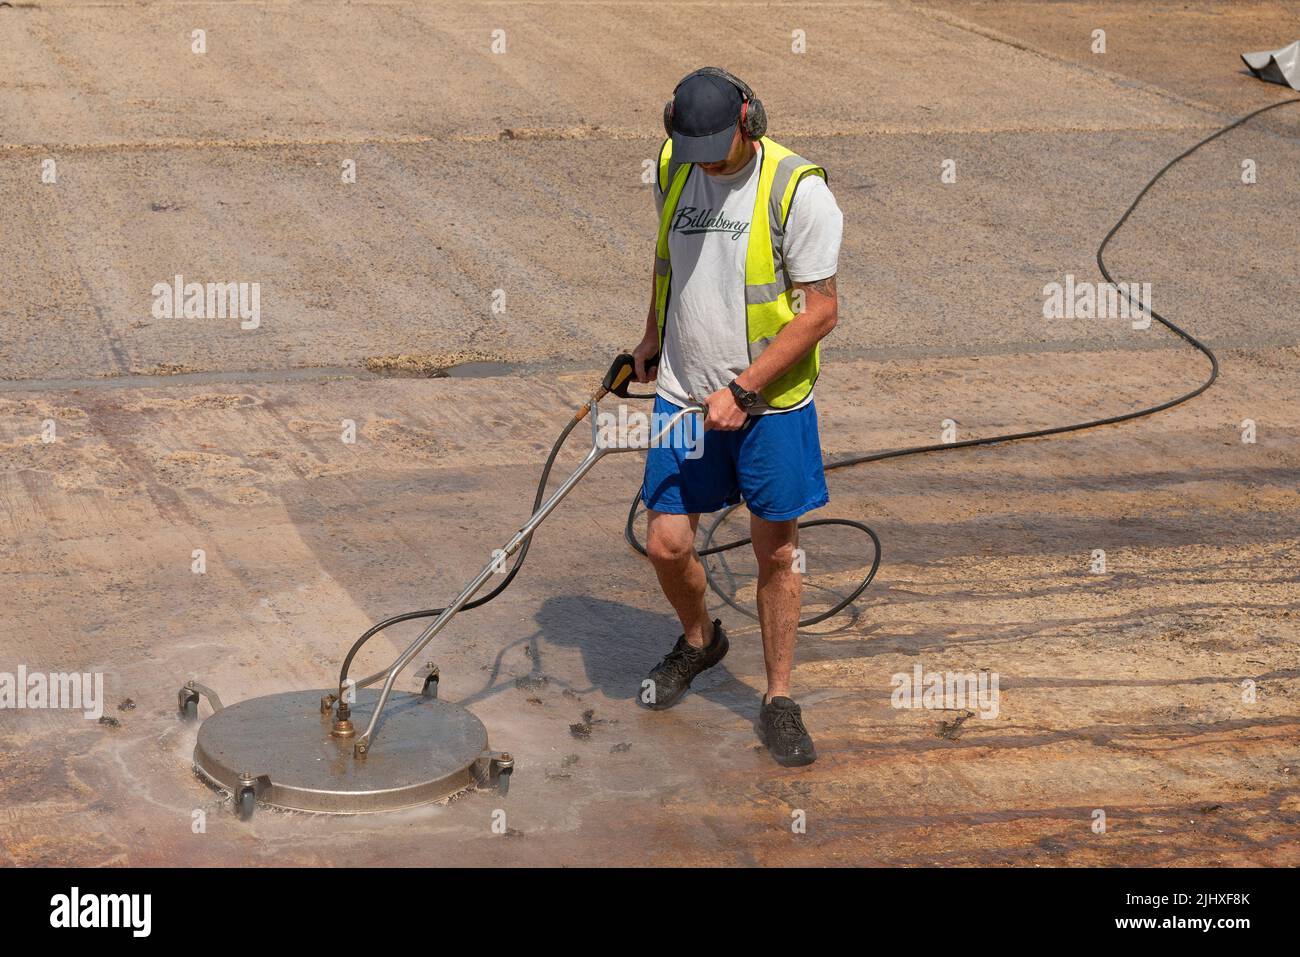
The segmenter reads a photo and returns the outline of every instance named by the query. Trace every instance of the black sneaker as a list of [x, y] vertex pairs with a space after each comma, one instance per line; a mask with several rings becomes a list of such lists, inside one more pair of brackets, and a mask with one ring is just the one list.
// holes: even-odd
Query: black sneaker
[[813, 763], [816, 758], [814, 744], [803, 722], [799, 705], [788, 697], [778, 696], [763, 705], [760, 712], [759, 731], [773, 758], [782, 765], [788, 767], [804, 766]]
[[714, 630], [712, 642], [707, 648], [698, 649], [687, 643], [684, 635], [680, 637], [672, 650], [649, 674], [640, 696], [642, 703], [654, 710], [664, 710], [676, 704], [689, 688], [694, 677], [721, 661], [729, 649], [729, 644], [719, 619], [713, 621]]

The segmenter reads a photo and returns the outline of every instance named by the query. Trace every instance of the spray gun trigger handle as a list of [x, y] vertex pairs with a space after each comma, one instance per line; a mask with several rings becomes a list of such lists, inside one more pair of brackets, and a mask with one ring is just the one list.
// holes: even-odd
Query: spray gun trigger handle
[[[635, 359], [631, 354], [622, 353], [615, 358], [604, 378], [602, 385], [605, 391], [623, 398], [628, 398], [628, 388], [635, 380]], [[659, 357], [657, 353], [646, 361], [647, 371], [657, 366]]]

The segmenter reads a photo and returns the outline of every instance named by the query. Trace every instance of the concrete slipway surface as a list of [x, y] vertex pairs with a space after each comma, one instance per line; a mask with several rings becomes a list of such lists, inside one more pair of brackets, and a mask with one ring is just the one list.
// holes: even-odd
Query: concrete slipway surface
[[[847, 223], [838, 284], [843, 304], [817, 393], [828, 456], [936, 441], [945, 418], [966, 438], [1120, 412], [1173, 395], [1201, 381], [1206, 363], [1167, 333], [1114, 320], [1044, 320], [1042, 286], [1070, 275], [1096, 282], [1095, 246], [1145, 181], [1167, 160], [1234, 117], [1292, 94], [1247, 77], [1237, 55], [1297, 39], [1297, 4], [504, 2], [15, 2], [0, 4], [0, 520], [0, 671], [103, 672], [109, 724], [64, 711], [0, 710], [0, 860], [10, 864], [555, 864], [1236, 865], [1300, 863], [1298, 558], [1300, 107], [1277, 109], [1200, 151], [1155, 188], [1107, 254], [1117, 278], [1151, 282], [1156, 308], [1208, 339], [1224, 361], [1221, 382], [1197, 401], [1150, 419], [1074, 436], [872, 465], [832, 475], [829, 514], [868, 519], [885, 540], [881, 574], [851, 611], [802, 635], [793, 684], [822, 757], [806, 770], [777, 769], [753, 737], [763, 673], [757, 629], [719, 603], [733, 651], [676, 710], [650, 714], [633, 703], [641, 678], [678, 634], [648, 567], [620, 541], [621, 519], [639, 480], [639, 456], [608, 459], [537, 535], [531, 561], [505, 598], [459, 619], [433, 649], [446, 698], [467, 703], [518, 763], [507, 799], [483, 793], [401, 814], [342, 818], [263, 812], [241, 825], [188, 770], [196, 730], [173, 716], [176, 687], [196, 677], [230, 700], [329, 683], [346, 644], [381, 616], [444, 602], [523, 518], [548, 443], [614, 351], [634, 345], [644, 313], [654, 215], [642, 168], [658, 146], [660, 105], [686, 70], [715, 61], [749, 79], [769, 106], [773, 137], [826, 164]], [[174, 277], [261, 283], [261, 323], [153, 318], [151, 288]], [[891, 707], [891, 675], [988, 669], [1001, 677], [997, 717]], [[809, 607], [850, 584], [865, 559], [855, 537], [807, 533]], [[374, 644], [361, 667], [375, 669], [416, 633], [409, 623]], [[491, 362], [477, 377], [398, 377], [467, 361]], [[752, 596], [752, 558], [732, 563], [741, 597]], [[356, 444], [339, 441], [343, 419], [357, 423]]]

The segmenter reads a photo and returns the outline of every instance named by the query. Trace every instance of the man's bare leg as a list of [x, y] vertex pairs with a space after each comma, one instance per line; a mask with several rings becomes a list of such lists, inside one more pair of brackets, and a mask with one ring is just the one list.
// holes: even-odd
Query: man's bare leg
[[699, 514], [684, 515], [664, 513], [648, 510], [647, 553], [655, 569], [662, 590], [681, 622], [687, 643], [696, 648], [704, 648], [713, 641], [713, 627], [705, 602], [706, 580], [703, 566], [694, 546]]
[[798, 532], [797, 519], [773, 522], [751, 515], [751, 536], [759, 571], [757, 602], [762, 634], [767, 682], [766, 702], [777, 696], [790, 697], [790, 682], [800, 609], [802, 576], [795, 566]]
[[759, 568], [757, 598], [768, 686], [759, 717], [760, 732], [773, 758], [784, 766], [793, 767], [811, 764], [816, 758], [815, 745], [802, 720], [801, 709], [791, 698], [789, 687], [800, 608], [802, 574], [796, 567], [798, 529], [796, 520], [772, 522], [753, 516], [751, 520], [751, 536]]

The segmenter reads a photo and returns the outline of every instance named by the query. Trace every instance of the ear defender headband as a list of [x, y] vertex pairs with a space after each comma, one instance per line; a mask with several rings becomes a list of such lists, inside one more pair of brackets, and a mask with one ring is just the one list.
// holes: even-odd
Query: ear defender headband
[[666, 135], [672, 136], [672, 121], [676, 89], [689, 79], [701, 75], [718, 77], [733, 85], [742, 95], [742, 106], [740, 120], [741, 129], [750, 140], [759, 140], [767, 132], [767, 119], [765, 110], [761, 102], [746, 83], [727, 71], [716, 67], [704, 67], [689, 74], [678, 83], [674, 90], [674, 98], [666, 102], [663, 113], [663, 121]]

